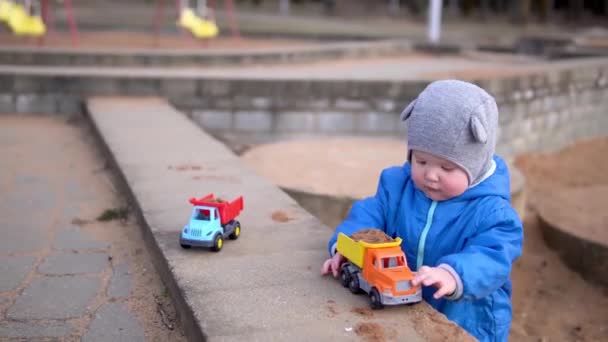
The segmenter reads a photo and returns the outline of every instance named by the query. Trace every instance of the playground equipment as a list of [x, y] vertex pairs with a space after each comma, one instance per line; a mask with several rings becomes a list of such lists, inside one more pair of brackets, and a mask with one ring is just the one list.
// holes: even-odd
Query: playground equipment
[[0, 21], [7, 22], [9, 17], [12, 10], [15, 5], [13, 1], [4, 0], [0, 0]]
[[191, 32], [194, 37], [199, 38], [213, 38], [217, 36], [218, 32], [218, 28], [213, 17], [205, 12], [210, 10], [204, 4], [202, 16], [198, 16], [195, 11], [190, 8], [183, 8], [180, 15], [177, 25]]
[[[50, 16], [48, 0], [0, 0], [0, 21], [5, 22], [14, 34], [19, 36], [44, 37], [47, 32], [47, 26], [50, 20]], [[78, 32], [73, 12], [72, 4], [71, 0], [62, 0], [68, 22], [73, 45], [78, 45]]]
[[46, 32], [46, 27], [40, 16], [40, 8], [35, 4], [39, 5], [39, 3], [32, 3], [31, 0], [27, 0], [22, 3], [5, 0], [0, 0], [0, 19], [5, 21], [14, 34], [24, 36], [33, 36], [38, 37], [44, 35]]
[[[208, 39], [216, 37], [219, 33], [219, 30], [215, 20], [214, 4], [214, 0], [197, 0], [195, 8], [190, 7], [190, 0], [176, 0], [176, 6], [178, 14], [177, 26], [192, 34], [192, 36], [198, 39]], [[227, 13], [233, 37], [239, 37], [239, 31], [234, 14], [234, 7], [233, 0], [224, 0], [226, 15]], [[155, 30], [157, 39], [160, 34], [160, 28], [163, 20], [164, 4], [164, 0], [157, 0], [157, 9], [155, 19]]]

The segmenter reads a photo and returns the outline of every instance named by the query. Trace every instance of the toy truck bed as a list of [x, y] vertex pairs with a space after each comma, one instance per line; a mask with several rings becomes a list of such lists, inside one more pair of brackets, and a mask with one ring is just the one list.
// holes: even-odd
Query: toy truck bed
[[214, 207], [218, 209], [220, 218], [220, 223], [224, 225], [231, 221], [238, 216], [243, 209], [243, 198], [241, 195], [231, 202], [217, 202], [214, 197], [214, 194], [210, 194], [198, 199], [192, 198], [188, 201], [192, 204], [198, 206], [203, 206]]
[[400, 238], [396, 238], [394, 242], [380, 243], [369, 243], [362, 241], [356, 241], [352, 239], [348, 236], [342, 233], [340, 233], [338, 237], [337, 244], [337, 251], [341, 254], [353, 264], [360, 268], [363, 268], [363, 264], [365, 252], [366, 248], [378, 248], [395, 247], [400, 246], [402, 241]]

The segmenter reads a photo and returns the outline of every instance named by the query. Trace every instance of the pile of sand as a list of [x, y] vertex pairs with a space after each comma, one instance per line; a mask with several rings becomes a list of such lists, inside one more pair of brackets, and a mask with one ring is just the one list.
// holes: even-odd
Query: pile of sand
[[404, 139], [392, 138], [346, 137], [337, 137], [327, 138], [315, 137], [311, 138], [286, 141], [256, 146], [243, 154], [242, 158], [262, 176], [273, 181], [280, 187], [312, 193], [355, 198], [362, 198], [375, 194], [380, 174], [383, 169], [391, 166], [402, 165], [406, 160], [406, 145]]
[[365, 229], [355, 233], [351, 235], [351, 238], [356, 241], [363, 241], [369, 243], [381, 243], [394, 242], [394, 239], [387, 235], [383, 231], [376, 229]]

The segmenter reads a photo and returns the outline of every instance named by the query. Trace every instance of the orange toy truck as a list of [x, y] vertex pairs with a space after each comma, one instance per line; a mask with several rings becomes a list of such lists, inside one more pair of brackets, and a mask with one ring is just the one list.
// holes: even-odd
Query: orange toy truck
[[343, 286], [349, 288], [351, 292], [357, 294], [364, 290], [369, 296], [371, 309], [381, 309], [385, 305], [395, 305], [421, 302], [422, 298], [422, 292], [420, 286], [412, 286], [411, 281], [414, 277], [413, 272], [408, 267], [405, 256], [400, 246], [402, 240], [398, 237], [394, 242], [378, 243], [369, 243], [362, 241], [355, 241], [341, 232], [337, 241], [337, 251], [344, 256], [347, 260], [341, 267], [340, 279]]

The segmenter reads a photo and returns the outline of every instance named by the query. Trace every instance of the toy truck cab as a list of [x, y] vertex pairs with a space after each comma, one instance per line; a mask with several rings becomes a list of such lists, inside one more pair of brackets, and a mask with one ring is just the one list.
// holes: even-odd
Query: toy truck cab
[[368, 294], [370, 299], [370, 305], [372, 309], [379, 309], [386, 305], [393, 305], [415, 303], [422, 301], [422, 292], [419, 286], [413, 287], [410, 282], [414, 277], [413, 272], [408, 267], [405, 256], [400, 246], [402, 240], [398, 238], [393, 242], [377, 244], [372, 244], [361, 241], [355, 241], [341, 233], [338, 238], [338, 251], [348, 260], [342, 265], [341, 274], [341, 281], [342, 285], [349, 288], [355, 294], [362, 290]]
[[190, 202], [193, 206], [188, 224], [183, 227], [179, 241], [182, 248], [189, 248], [193, 246], [200, 247], [209, 247], [215, 251], [220, 251], [226, 238], [235, 240], [240, 236], [241, 228], [239, 221], [235, 219], [243, 208], [243, 198], [239, 197], [231, 202], [219, 201], [213, 197], [213, 193], [199, 199], [191, 198]]

